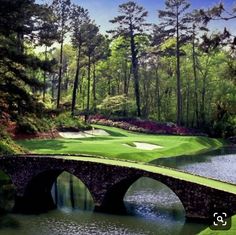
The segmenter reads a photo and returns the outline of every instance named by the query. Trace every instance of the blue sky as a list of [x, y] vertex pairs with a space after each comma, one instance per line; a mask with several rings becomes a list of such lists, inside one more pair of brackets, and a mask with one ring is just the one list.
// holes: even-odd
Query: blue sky
[[[113, 27], [109, 20], [114, 18], [114, 16], [118, 15], [118, 6], [123, 3], [128, 1], [122, 0], [70, 0], [73, 2], [84, 7], [89, 10], [91, 18], [95, 20], [98, 26], [99, 25], [102, 32], [105, 32]], [[149, 12], [148, 21], [150, 23], [157, 23], [158, 21], [157, 15], [157, 11], [164, 8], [164, 0], [136, 0], [136, 2], [144, 7]], [[232, 20], [227, 22], [225, 21], [215, 21], [210, 24], [211, 30], [219, 30], [227, 26], [232, 32], [236, 33], [236, 27], [233, 26], [236, 25], [236, 20]], [[206, 8], [211, 7], [220, 2], [220, 0], [190, 0], [191, 6], [192, 9], [199, 8]], [[236, 0], [221, 0], [226, 4], [227, 9], [231, 9], [233, 5], [236, 5]], [[40, 1], [48, 1], [46, 0], [37, 0]]]

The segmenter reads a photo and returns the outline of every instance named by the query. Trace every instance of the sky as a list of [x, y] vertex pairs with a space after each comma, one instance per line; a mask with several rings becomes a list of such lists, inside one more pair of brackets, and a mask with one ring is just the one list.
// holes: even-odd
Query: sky
[[[91, 18], [95, 20], [96, 24], [100, 26], [101, 32], [104, 33], [108, 30], [112, 29], [113, 25], [109, 21], [118, 15], [118, 6], [123, 3], [129, 1], [121, 0], [71, 0], [72, 2], [77, 4], [89, 10]], [[158, 10], [164, 9], [164, 0], [135, 0], [138, 4], [143, 6], [149, 13], [147, 20], [150, 23], [158, 23]], [[207, 8], [211, 7], [220, 2], [224, 2], [228, 10], [232, 9], [232, 5], [236, 5], [236, 0], [188, 0], [191, 4], [191, 9], [202, 8]], [[215, 21], [209, 24], [212, 31], [222, 30], [226, 25], [228, 29], [229, 28], [232, 33], [236, 33], [236, 19], [229, 21]], [[38, 2], [49, 1], [47, 0], [35, 0]]]
[[[120, 0], [73, 0], [71, 1], [79, 5], [80, 5], [89, 10], [91, 18], [95, 20], [98, 25], [100, 25], [101, 32], [105, 32], [114, 26], [108, 21], [118, 15], [118, 6], [123, 3], [128, 1]], [[158, 10], [164, 9], [164, 0], [135, 0], [138, 4], [143, 6], [149, 13], [147, 20], [150, 23], [158, 23]], [[225, 22], [216, 21], [210, 24], [211, 30], [219, 30], [227, 26], [232, 32], [236, 32], [236, 24], [236, 20], [232, 20], [229, 22], [223, 21]], [[192, 0], [190, 1], [192, 9], [201, 8], [206, 8], [211, 7], [220, 2], [220, 0]], [[232, 9], [232, 5], [236, 5], [236, 0], [224, 0], [225, 5], [228, 9]]]

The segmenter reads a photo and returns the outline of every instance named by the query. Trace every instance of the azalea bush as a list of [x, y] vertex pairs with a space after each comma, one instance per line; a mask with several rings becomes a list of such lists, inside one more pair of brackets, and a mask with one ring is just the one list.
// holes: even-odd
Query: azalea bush
[[127, 130], [145, 133], [152, 134], [163, 134], [184, 135], [203, 135], [205, 136], [206, 134], [200, 132], [194, 129], [187, 128], [179, 126], [173, 123], [160, 123], [153, 121], [149, 120], [145, 120], [134, 118], [117, 118], [109, 119], [101, 115], [90, 116], [90, 122], [94, 124], [97, 124], [111, 126], [121, 128]]

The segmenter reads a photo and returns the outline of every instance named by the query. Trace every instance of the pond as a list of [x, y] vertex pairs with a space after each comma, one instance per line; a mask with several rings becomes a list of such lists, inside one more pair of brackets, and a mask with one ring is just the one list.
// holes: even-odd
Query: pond
[[[166, 186], [156, 181], [146, 178], [141, 178], [132, 185], [126, 194], [124, 199], [128, 214], [126, 215], [115, 215], [96, 213], [92, 211], [94, 206], [90, 193], [82, 183], [76, 178], [68, 173], [64, 172], [58, 178], [52, 189], [52, 194], [59, 209], [44, 214], [34, 215], [7, 214], [0, 217], [0, 235], [29, 235], [34, 234], [57, 235], [68, 234], [72, 235], [77, 234], [138, 234], [156, 234], [165, 235], [169, 234], [184, 235], [196, 234], [208, 226], [204, 224], [186, 222], [182, 205], [177, 196]], [[155, 160], [151, 164], [159, 164], [218, 179], [236, 184], [236, 148], [226, 148], [208, 153], [191, 156], [184, 156], [172, 158]]]
[[213, 151], [196, 155], [185, 156], [168, 158], [157, 159], [151, 162], [151, 164], [157, 164], [169, 167], [178, 169], [203, 176], [212, 178], [236, 184], [236, 147], [227, 147], [219, 149]]

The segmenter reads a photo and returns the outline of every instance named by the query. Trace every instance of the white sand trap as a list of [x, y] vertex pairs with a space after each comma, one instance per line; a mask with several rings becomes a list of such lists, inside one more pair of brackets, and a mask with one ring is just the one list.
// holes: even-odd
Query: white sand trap
[[86, 131], [80, 132], [59, 132], [60, 136], [64, 138], [85, 138], [99, 136], [107, 136], [111, 135], [107, 132], [103, 130], [99, 129], [95, 129], [93, 130]]
[[[133, 142], [133, 143], [135, 146], [135, 148], [143, 150], [155, 150], [153, 149], [163, 148], [163, 147], [158, 145], [146, 143], [138, 142]], [[126, 146], [133, 147], [127, 144], [123, 144]]]

